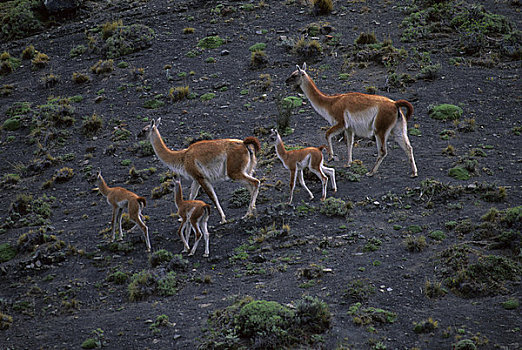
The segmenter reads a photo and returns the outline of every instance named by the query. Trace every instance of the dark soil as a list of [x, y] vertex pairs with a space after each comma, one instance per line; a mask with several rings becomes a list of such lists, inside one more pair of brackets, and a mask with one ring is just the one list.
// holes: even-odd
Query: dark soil
[[[461, 339], [470, 339], [480, 348], [518, 349], [522, 346], [520, 309], [507, 310], [501, 304], [511, 299], [522, 300], [520, 216], [507, 220], [505, 210], [522, 204], [520, 57], [507, 56], [493, 48], [472, 53], [459, 50], [459, 33], [445, 30], [410, 43], [401, 42], [406, 1], [334, 1], [334, 12], [316, 17], [310, 7], [297, 1], [225, 2], [219, 15], [216, 1], [87, 1], [78, 13], [33, 36], [1, 43], [2, 49], [17, 58], [29, 44], [49, 56], [49, 63], [36, 71], [27, 59], [14, 72], [0, 77], [0, 86], [13, 86], [13, 91], [0, 97], [1, 123], [12, 117], [8, 112], [16, 102], [30, 102], [32, 111], [22, 115], [20, 129], [0, 131], [1, 187], [0, 242], [17, 250], [0, 263], [0, 312], [13, 318], [0, 327], [0, 349], [76, 349], [97, 330], [103, 346], [113, 349], [194, 349], [206, 341], [208, 316], [245, 296], [289, 304], [308, 294], [326, 302], [333, 316], [330, 329], [308, 347], [330, 349], [449, 349]], [[327, 194], [350, 204], [347, 216], [328, 216], [321, 213], [320, 182], [312, 175], [305, 178], [316, 199], [310, 201], [305, 191], [297, 185], [293, 205], [287, 206], [289, 173], [275, 156], [268, 131], [277, 124], [279, 98], [300, 95], [285, 85], [285, 79], [305, 60], [312, 78], [324, 93], [374, 90], [378, 94], [410, 101], [416, 109], [409, 125], [419, 176], [413, 179], [405, 153], [390, 139], [389, 152], [375, 177], [367, 177], [346, 166], [346, 147], [343, 140], [333, 146], [341, 160], [327, 163], [336, 169], [338, 192]], [[111, 208], [97, 191], [93, 191], [95, 170], [99, 167], [110, 186], [122, 186], [147, 198], [146, 216], [153, 252], [163, 249], [176, 254], [182, 250], [172, 191], [152, 199], [152, 192], [166, 176], [167, 168], [153, 155], [141, 149], [135, 137], [151, 119], [162, 118], [160, 131], [169, 147], [179, 149], [200, 138], [240, 138], [256, 135], [263, 144], [255, 176], [262, 181], [255, 218], [241, 220], [247, 208], [239, 192], [240, 184], [229, 181], [214, 185], [229, 222], [221, 226], [215, 205], [210, 216], [210, 258], [203, 258], [203, 242], [194, 256], [152, 267], [139, 229], [125, 234], [124, 243], [110, 245]], [[88, 46], [86, 31], [120, 18], [124, 25], [143, 24], [155, 30], [151, 47], [114, 59], [114, 71], [97, 75], [89, 70], [97, 61], [108, 59], [94, 49], [72, 58], [69, 51], [79, 45]], [[293, 132], [282, 138], [290, 146], [322, 145], [327, 124], [301, 95], [305, 104], [293, 111], [289, 125]], [[174, 296], [163, 295], [156, 289], [131, 302], [128, 279], [119, 284], [110, 276], [119, 271], [129, 276], [146, 269], [157, 277], [174, 270], [177, 283]], [[379, 42], [389, 38], [395, 47], [408, 53], [391, 66], [353, 44], [361, 32], [374, 33]], [[327, 28], [316, 34], [324, 52], [318, 56], [302, 57], [285, 46], [285, 38], [299, 39], [311, 22]], [[51, 97], [63, 97], [82, 96], [60, 115], [74, 118], [36, 127], [43, 117], [33, 113]], [[348, 312], [355, 302], [396, 313], [393, 323], [371, 322], [363, 326]], [[487, 11], [506, 16], [516, 30], [522, 28], [519, 1], [481, 1]], [[463, 114], [457, 122], [431, 119], [428, 108], [445, 103], [461, 106]], [[373, 140], [359, 139], [353, 154], [367, 170], [373, 166], [377, 151]], [[226, 40], [222, 46], [188, 58], [200, 39], [217, 34]], [[416, 57], [427, 51], [433, 65], [440, 64], [440, 70], [428, 79], [418, 76], [423, 66]], [[195, 98], [172, 102], [168, 89], [188, 85]], [[251, 66], [250, 46], [266, 42], [266, 60], [255, 60], [259, 67]], [[102, 119], [102, 127], [85, 134], [82, 120], [95, 114]], [[505, 263], [505, 269], [488, 267], [484, 272], [476, 265], [491, 255]], [[450, 178], [449, 169], [460, 165], [472, 171], [469, 180]], [[396, 86], [390, 85], [390, 71], [416, 78]], [[414, 326], [430, 319], [438, 323], [424, 332], [414, 332]], [[81, 85], [71, 80], [74, 72], [88, 74], [92, 80]], [[169, 322], [158, 328], [150, 327], [159, 315], [167, 315]], [[425, 293], [429, 283], [440, 283], [439, 296]], [[157, 108], [144, 108], [147, 100], [164, 102]], [[481, 218], [493, 208], [500, 212], [488, 220]], [[438, 229], [445, 235], [441, 241], [429, 235]], [[204, 93], [216, 93], [209, 102], [199, 99]], [[271, 84], [263, 85], [261, 74], [270, 74]], [[58, 77], [56, 84], [48, 82], [51, 73]], [[195, 33], [182, 33], [191, 26]], [[33, 202], [18, 196], [32, 196]], [[197, 198], [210, 202], [205, 194]]]

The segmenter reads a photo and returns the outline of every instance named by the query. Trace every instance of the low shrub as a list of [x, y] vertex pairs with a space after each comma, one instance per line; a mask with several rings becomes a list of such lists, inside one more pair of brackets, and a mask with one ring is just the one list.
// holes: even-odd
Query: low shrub
[[442, 104], [435, 106], [429, 106], [428, 113], [431, 118], [444, 121], [451, 120], [457, 120], [461, 118], [463, 113], [463, 109], [455, 105], [449, 104]]

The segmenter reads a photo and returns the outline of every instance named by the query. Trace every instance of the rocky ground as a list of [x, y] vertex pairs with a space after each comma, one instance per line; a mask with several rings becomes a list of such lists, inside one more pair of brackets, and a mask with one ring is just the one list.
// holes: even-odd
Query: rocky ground
[[[441, 1], [334, 1], [333, 11], [323, 14], [308, 3], [297, 1], [88, 1], [65, 18], [42, 15], [42, 28], [11, 35], [15, 21], [3, 18], [0, 87], [0, 162], [2, 205], [0, 209], [0, 349], [65, 349], [87, 347], [166, 349], [290, 347], [336, 349], [449, 349], [460, 342], [460, 349], [519, 349], [522, 345], [520, 307], [522, 170], [521, 166], [520, 3], [516, 1], [449, 2]], [[303, 61], [320, 90], [328, 94], [355, 91], [409, 100], [416, 110], [408, 128], [420, 176], [412, 178], [405, 153], [390, 139], [389, 154], [374, 177], [364, 175], [374, 164], [377, 153], [374, 140], [356, 139], [353, 167], [347, 168], [344, 140], [333, 145], [340, 160], [326, 163], [336, 169], [338, 193], [328, 190], [328, 201], [319, 202], [321, 183], [310, 173], [304, 178], [317, 199], [311, 200], [298, 184], [292, 205], [287, 205], [289, 175], [275, 155], [268, 130], [278, 126], [288, 147], [321, 146], [328, 123], [310, 106], [305, 96], [285, 85], [285, 80]], [[210, 258], [204, 258], [201, 243], [194, 257], [182, 256], [171, 183], [172, 177], [146, 142], [135, 139], [142, 128], [161, 116], [160, 130], [168, 147], [181, 149], [198, 139], [258, 137], [262, 144], [255, 176], [262, 181], [255, 218], [243, 219], [249, 197], [240, 184], [229, 181], [214, 185], [229, 222], [222, 225], [214, 205], [210, 219]], [[321, 330], [303, 326], [300, 342], [277, 343], [279, 325], [268, 332], [258, 325], [251, 333], [224, 316], [251, 300], [274, 301], [293, 311], [307, 295], [325, 303], [330, 314]], [[147, 254], [140, 231], [126, 232], [124, 242], [110, 243], [111, 208], [94, 188], [96, 169], [100, 167], [109, 185], [125, 187], [147, 198], [146, 217], [154, 253]], [[197, 198], [211, 203], [205, 194]]]

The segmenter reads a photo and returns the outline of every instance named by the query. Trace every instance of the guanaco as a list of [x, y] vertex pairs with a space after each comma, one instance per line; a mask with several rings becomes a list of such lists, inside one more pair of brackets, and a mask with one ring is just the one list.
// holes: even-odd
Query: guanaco
[[[337, 188], [335, 178], [335, 169], [324, 166], [322, 150], [327, 146], [313, 147], [309, 147], [295, 150], [287, 151], [279, 133], [276, 129], [272, 129], [271, 134], [275, 139], [275, 149], [278, 157], [286, 168], [290, 170], [290, 196], [288, 204], [292, 202], [297, 173], [299, 176], [299, 180], [304, 189], [308, 192], [311, 200], [315, 197], [306, 185], [303, 176], [303, 171], [306, 167], [321, 180], [322, 186], [322, 193], [321, 202], [326, 199], [328, 176], [331, 180], [333, 192], [337, 192]], [[325, 173], [329, 175], [326, 177]]]
[[165, 144], [158, 130], [161, 118], [156, 121], [152, 120], [140, 133], [139, 137], [146, 136], [150, 142], [156, 155], [169, 169], [187, 179], [191, 179], [192, 181], [189, 199], [194, 201], [201, 187], [216, 206], [221, 218], [221, 223], [226, 223], [226, 218], [212, 184], [219, 180], [232, 179], [244, 183], [249, 191], [251, 198], [247, 212], [243, 218], [254, 215], [255, 205], [259, 191], [260, 181], [252, 176], [257, 163], [256, 154], [260, 148], [259, 140], [255, 137], [247, 137], [243, 140], [233, 139], [220, 139], [199, 141], [182, 150], [171, 150]]
[[[206, 203], [200, 200], [184, 200], [182, 191], [181, 180], [176, 180], [175, 203], [178, 210], [177, 213], [180, 217], [182, 221], [177, 232], [184, 245], [184, 248], [182, 252], [189, 252], [190, 249], [189, 257], [190, 256], [194, 255], [201, 237], [204, 236], [205, 246], [204, 258], [209, 256], [209, 234], [207, 224], [210, 213], [210, 206]], [[188, 243], [192, 229], [195, 233], [195, 242], [191, 251]]]
[[146, 205], [146, 199], [122, 187], [109, 187], [102, 176], [101, 170], [98, 170], [96, 184], [99, 191], [107, 198], [107, 202], [113, 207], [112, 216], [112, 243], [115, 239], [116, 225], [117, 222], [119, 225], [119, 235], [118, 240], [123, 240], [122, 220], [122, 216], [124, 208], [127, 207], [129, 218], [131, 220], [136, 224], [133, 229], [138, 225], [144, 234], [147, 250], [149, 252], [151, 251], [151, 247], [148, 232], [148, 227], [143, 223], [141, 211]]
[[[354, 92], [332, 95], [328, 95], [321, 92], [306, 72], [306, 62], [301, 69], [297, 64], [297, 69], [287, 78], [286, 84], [295, 88], [300, 88], [310, 101], [315, 111], [328, 121], [332, 126], [327, 130], [326, 135], [329, 157], [335, 159], [332, 144], [332, 137], [344, 131], [344, 136], [348, 150], [348, 165], [352, 164], [352, 150], [355, 136], [370, 138], [375, 135], [378, 155], [374, 168], [366, 175], [371, 176], [376, 173], [381, 163], [387, 154], [387, 138], [391, 133], [395, 140], [408, 156], [412, 171], [411, 177], [417, 177], [417, 169], [413, 154], [413, 150], [407, 134], [407, 122], [413, 114], [413, 107], [410, 102], [403, 100], [394, 101], [386, 97], [377, 95], [371, 95]], [[402, 114], [401, 107], [407, 108], [406, 117]]]

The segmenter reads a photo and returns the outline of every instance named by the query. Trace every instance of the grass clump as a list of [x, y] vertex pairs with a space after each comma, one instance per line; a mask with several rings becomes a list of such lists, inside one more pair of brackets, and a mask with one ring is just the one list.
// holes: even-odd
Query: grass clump
[[424, 294], [429, 298], [436, 298], [444, 296], [447, 292], [443, 287], [442, 282], [434, 281], [433, 283], [430, 279], [425, 281], [424, 290]]
[[69, 52], [69, 54], [70, 58], [74, 58], [80, 56], [87, 51], [87, 47], [84, 45], [80, 44], [72, 48]]
[[178, 290], [179, 282], [179, 281], [175, 272], [170, 270], [167, 274], [157, 280], [157, 287], [159, 295], [164, 296], [171, 296], [176, 294]]
[[11, 260], [16, 256], [17, 252], [15, 248], [13, 247], [8, 243], [4, 243], [0, 244], [0, 263], [3, 263]]
[[113, 59], [110, 59], [106, 60], [100, 60], [92, 66], [90, 68], [91, 72], [92, 72], [96, 74], [106, 74], [110, 73], [115, 70], [114, 69], [114, 61]]
[[49, 58], [47, 54], [41, 52], [37, 52], [35, 56], [34, 56], [31, 61], [33, 71], [34, 70], [45, 68], [49, 62]]
[[470, 179], [471, 175], [469, 171], [465, 168], [461, 166], [457, 166], [453, 167], [448, 170], [448, 175], [456, 179], [461, 180], [466, 180]]
[[89, 75], [83, 73], [77, 72], [73, 72], [71, 80], [78, 84], [82, 84], [90, 81], [91, 79]]
[[512, 310], [517, 309], [520, 305], [519, 300], [514, 298], [512, 298], [502, 303], [502, 307], [507, 310]]
[[209, 101], [215, 98], [216, 96], [216, 94], [214, 93], [206, 93], [200, 96], [200, 100], [204, 102]]
[[120, 285], [124, 284], [129, 280], [129, 276], [126, 272], [118, 270], [112, 273], [107, 277], [107, 281], [113, 282]]
[[333, 1], [331, 0], [312, 0], [312, 2], [313, 10], [314, 14], [325, 15], [330, 13], [333, 9]]
[[348, 210], [353, 208], [353, 202], [346, 202], [340, 198], [329, 197], [321, 203], [320, 210], [321, 213], [330, 217], [335, 216], [347, 216]]
[[151, 46], [155, 37], [154, 31], [149, 27], [142, 24], [124, 25], [120, 19], [116, 21], [107, 22], [88, 31], [87, 36], [90, 49], [106, 58], [112, 59], [127, 55], [131, 53], [138, 52]]
[[20, 116], [15, 116], [13, 117], [8, 119], [4, 121], [4, 122], [2, 125], [2, 129], [8, 131], [14, 131], [20, 129], [21, 125], [21, 123]]
[[256, 337], [267, 337], [273, 334], [283, 344], [288, 342], [288, 335], [287, 330], [294, 315], [293, 311], [286, 307], [274, 301], [258, 300], [254, 300], [241, 308], [237, 317], [236, 324], [238, 328], [238, 334], [243, 337], [251, 338]]
[[14, 200], [11, 203], [9, 207], [8, 216], [4, 219], [4, 223], [0, 225], [0, 227], [5, 228], [33, 226], [44, 226], [50, 224], [50, 218], [52, 213], [51, 206], [55, 201], [56, 197], [49, 197], [45, 194], [38, 198], [34, 198], [32, 195], [22, 194], [18, 194]]
[[374, 284], [367, 279], [355, 279], [350, 282], [347, 287], [343, 294], [343, 297], [352, 300], [356, 301], [361, 302], [367, 301], [371, 295], [375, 294], [376, 288]]
[[4, 2], [0, 16], [0, 22], [3, 26], [0, 26], [0, 38], [3, 40], [19, 39], [30, 35], [43, 29], [43, 25], [39, 11], [41, 4], [39, 0], [19, 0], [17, 1]]
[[314, 61], [316, 59], [322, 54], [323, 50], [321, 45], [319, 41], [313, 39], [311, 40], [306, 38], [303, 36], [296, 41], [292, 49], [293, 52], [298, 55], [301, 59], [310, 61], [310, 60]]
[[151, 295], [156, 291], [157, 285], [156, 280], [150, 271], [142, 270], [141, 272], [133, 274], [130, 279], [127, 289], [130, 301], [137, 301], [145, 299], [147, 296]]
[[301, 346], [312, 345], [319, 339], [318, 334], [325, 332], [331, 325], [331, 315], [327, 304], [316, 298], [307, 296], [295, 302], [295, 308], [293, 309], [273, 301], [259, 300], [254, 300], [250, 297], [243, 298], [227, 308], [215, 311], [209, 318], [209, 329], [205, 340], [199, 348], [204, 349], [214, 349], [218, 346], [228, 349], [271, 349], [294, 348]]
[[362, 45], [373, 44], [377, 43], [377, 39], [375, 33], [373, 32], [369, 33], [367, 32], [363, 32], [359, 34], [360, 35], [356, 38], [355, 43], [357, 45]]
[[10, 315], [0, 312], [0, 330], [5, 330], [9, 328], [12, 324], [13, 323], [13, 319]]
[[14, 71], [20, 66], [21, 62], [20, 60], [16, 58], [11, 56], [8, 52], [4, 51], [0, 56], [0, 75], [6, 75]]
[[181, 101], [187, 98], [189, 94], [189, 85], [185, 85], [183, 86], [174, 87], [170, 88], [168, 95], [171, 100], [171, 101], [176, 102]]
[[174, 256], [174, 254], [164, 249], [160, 249], [152, 254], [149, 259], [149, 261], [152, 267], [157, 267], [157, 266], [165, 263], [171, 261]]
[[256, 50], [251, 52], [250, 62], [250, 66], [252, 69], [256, 69], [264, 67], [268, 64], [268, 59], [265, 51], [263, 50]]
[[153, 99], [148, 100], [144, 102], [143, 107], [149, 109], [155, 109], [163, 107], [165, 104], [165, 102], [159, 99], [160, 97], [161, 99], [162, 95], [158, 95]]
[[499, 255], [484, 255], [479, 252], [464, 245], [455, 245], [441, 252], [440, 256], [444, 265], [445, 284], [456, 294], [465, 297], [474, 297], [500, 294], [507, 291], [506, 284], [509, 281], [519, 281], [522, 270], [520, 263], [507, 257]]
[[202, 39], [198, 42], [197, 47], [201, 48], [202, 49], [213, 49], [217, 48], [221, 46], [225, 43], [225, 40], [217, 35], [213, 36], [208, 36]]
[[441, 241], [445, 239], [446, 237], [446, 236], [442, 230], [434, 230], [429, 233], [429, 237], [437, 241]]
[[372, 307], [363, 308], [361, 303], [359, 302], [352, 305], [349, 309], [348, 314], [352, 316], [354, 323], [358, 325], [368, 325], [378, 323], [386, 324], [387, 323], [394, 323], [397, 318], [397, 314], [383, 309]]
[[101, 117], [99, 116], [94, 112], [90, 117], [88, 116], [84, 117], [82, 125], [82, 131], [85, 135], [90, 136], [94, 135], [101, 129], [103, 125], [103, 121]]
[[257, 43], [249, 47], [249, 51], [251, 52], [260, 51], [264, 51], [266, 48], [266, 43]]
[[423, 333], [430, 333], [434, 331], [434, 330], [438, 328], [438, 321], [433, 320], [431, 317], [426, 320], [424, 320], [420, 322], [414, 322], [414, 329], [413, 327], [414, 332], [418, 334]]
[[104, 338], [104, 331], [100, 328], [99, 328], [95, 330], [91, 331], [92, 337], [88, 338], [83, 342], [82, 341], [81, 348], [84, 349], [91, 349], [100, 348], [104, 346], [105, 345]]
[[403, 242], [403, 243], [408, 251], [413, 252], [418, 252], [423, 251], [426, 247], [427, 245], [425, 236], [422, 235], [417, 237], [418, 236], [408, 235]]
[[449, 104], [442, 104], [435, 106], [429, 106], [428, 113], [431, 118], [444, 121], [451, 120], [457, 120], [461, 118], [463, 113], [463, 109], [455, 105]]

